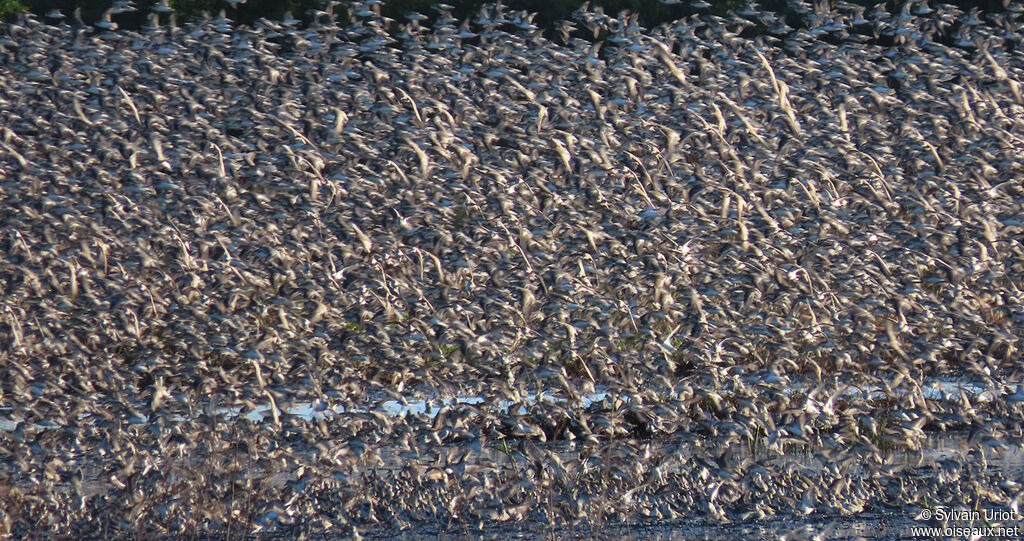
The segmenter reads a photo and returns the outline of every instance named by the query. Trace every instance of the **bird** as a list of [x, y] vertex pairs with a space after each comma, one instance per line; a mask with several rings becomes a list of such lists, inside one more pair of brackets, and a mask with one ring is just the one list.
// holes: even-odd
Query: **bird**
[[[292, 17], [240, 25], [220, 16], [159, 26], [168, 2], [154, 4], [145, 29], [118, 28], [114, 17], [134, 7], [125, 1], [106, 11], [91, 31], [76, 13], [70, 26], [55, 14], [12, 22], [0, 42], [7, 72], [0, 85], [5, 114], [0, 143], [0, 353], [6, 378], [0, 388], [0, 500], [11, 502], [0, 531], [23, 536], [42, 524], [62, 532], [174, 536], [190, 531], [298, 534], [407, 526], [413, 534], [438, 528], [508, 527], [509, 518], [560, 528], [617, 517], [701, 517], [720, 522], [775, 515], [795, 519], [945, 498], [996, 501], [1020, 499], [1002, 467], [1021, 435], [1012, 418], [1024, 396], [1017, 372], [1022, 301], [1013, 283], [1024, 267], [1020, 242], [1019, 59], [1014, 10], [1000, 17], [919, 2], [900, 10], [797, 3], [787, 19], [749, 2], [723, 17], [697, 1], [684, 18], [647, 28], [636, 15], [582, 5], [550, 35], [537, 15], [494, 3], [468, 16], [444, 3], [394, 22], [378, 1], [353, 3], [349, 19], [336, 21], [328, 4], [308, 27]], [[964, 451], [960, 445], [996, 448], [1003, 456]]]

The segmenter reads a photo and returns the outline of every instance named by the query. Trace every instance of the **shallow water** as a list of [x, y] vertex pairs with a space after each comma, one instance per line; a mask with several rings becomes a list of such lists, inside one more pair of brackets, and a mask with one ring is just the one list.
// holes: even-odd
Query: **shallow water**
[[[487, 397], [479, 395], [459, 395], [397, 400], [384, 400], [373, 403], [356, 404], [347, 408], [340, 406], [332, 409], [322, 402], [298, 402], [285, 409], [278, 408], [277, 415], [293, 415], [305, 419], [320, 417], [329, 418], [337, 414], [379, 411], [390, 417], [427, 415], [433, 417], [442, 407], [462, 404], [478, 405], [488, 401]], [[997, 389], [983, 387], [977, 384], [943, 380], [936, 380], [921, 388], [921, 393], [926, 399], [943, 400], [958, 396], [962, 391], [971, 401], [990, 402], [1003, 394]], [[550, 393], [526, 393], [520, 401], [500, 400], [496, 403], [496, 410], [505, 411], [510, 407], [520, 403], [518, 414], [527, 414], [527, 406], [541, 402], [569, 404], [569, 399]], [[273, 416], [272, 406], [266, 402], [253, 409], [244, 410], [239, 407], [221, 407], [216, 409], [217, 413], [230, 418], [244, 413], [247, 419], [257, 421]], [[577, 403], [571, 405], [586, 409], [613, 396], [605, 387], [597, 387], [595, 391], [581, 394]], [[865, 399], [882, 398], [886, 396], [880, 388], [867, 386], [847, 389], [844, 393], [846, 397]], [[7, 416], [0, 418], [0, 431], [15, 431], [23, 419]], [[785, 393], [802, 393], [814, 390], [811, 385], [796, 384], [784, 389]], [[131, 424], [145, 424], [150, 420], [144, 413], [126, 420]], [[631, 399], [627, 394], [620, 394], [617, 398], [628, 403]], [[722, 397], [731, 395], [729, 390], [716, 390]], [[52, 426], [37, 425], [38, 429], [52, 428]]]

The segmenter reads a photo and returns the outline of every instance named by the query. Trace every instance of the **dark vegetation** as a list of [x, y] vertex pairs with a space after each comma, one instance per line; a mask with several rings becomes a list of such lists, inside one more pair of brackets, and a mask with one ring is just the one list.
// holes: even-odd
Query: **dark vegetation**
[[[288, 14], [307, 23], [313, 19], [314, 12], [323, 9], [328, 3], [322, 0], [249, 0], [239, 4], [224, 0], [170, 0], [169, 5], [174, 9], [177, 19], [182, 22], [189, 19], [222, 12], [236, 23], [250, 25], [261, 18], [280, 20]], [[697, 13], [708, 12], [723, 15], [745, 3], [739, 0], [708, 0], [709, 8], [698, 8], [689, 0], [668, 5], [658, 0], [590, 0], [591, 7], [601, 6], [606, 13], [613, 14], [626, 10], [638, 15], [641, 24], [649, 27]], [[0, 17], [10, 19], [27, 10], [41, 16], [56, 8], [69, 17], [79, 8], [83, 22], [90, 23], [99, 19], [113, 4], [107, 1], [53, 0], [0, 0]], [[524, 10], [537, 14], [533, 22], [550, 30], [558, 21], [570, 19], [572, 12], [580, 8], [584, 0], [509, 0], [505, 3], [511, 10]], [[389, 0], [382, 5], [382, 15], [403, 22], [407, 12], [419, 12], [433, 17], [435, 0]], [[147, 20], [152, 2], [141, 0], [135, 3], [137, 11], [114, 15], [114, 20], [123, 28], [138, 28]], [[764, 0], [757, 3], [765, 10], [786, 14], [788, 25], [799, 26], [799, 17], [788, 0]], [[945, 3], [954, 4], [965, 10], [976, 8], [984, 12], [1001, 10], [1007, 0], [953, 0]], [[449, 0], [454, 16], [460, 19], [472, 17], [484, 2], [480, 0]], [[851, 4], [858, 4], [867, 7], [884, 4], [891, 12], [906, 2], [900, 0], [878, 2], [874, 0], [851, 0]], [[341, 19], [347, 18], [347, 9], [334, 9]], [[351, 2], [336, 2], [341, 6], [347, 6]], [[834, 0], [823, 0], [829, 4], [835, 4]]]

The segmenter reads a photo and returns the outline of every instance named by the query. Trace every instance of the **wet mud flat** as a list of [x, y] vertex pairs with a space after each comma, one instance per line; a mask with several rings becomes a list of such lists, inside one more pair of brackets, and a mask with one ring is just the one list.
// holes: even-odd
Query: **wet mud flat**
[[655, 520], [643, 520], [603, 523], [599, 525], [552, 528], [542, 523], [494, 526], [480, 530], [464, 529], [456, 531], [431, 526], [407, 530], [386, 530], [362, 536], [365, 539], [411, 539], [429, 537], [497, 539], [642, 539], [656, 541], [689, 540], [724, 541], [731, 539], [776, 540], [784, 537], [790, 539], [812, 539], [816, 534], [823, 539], [893, 541], [907, 538], [912, 527], [918, 524], [899, 515], [866, 513], [857, 517], [816, 517], [784, 518], [728, 524], [697, 519]]
[[[988, 496], [987, 486], [1016, 489], [1024, 471], [1020, 436], [987, 443], [968, 431], [935, 431], [913, 443], [893, 444], [890, 427], [880, 427], [875, 439], [883, 448], [861, 444], [857, 460], [838, 465], [834, 459], [848, 449], [826, 435], [808, 439], [785, 435], [773, 442], [768, 435], [718, 443], [707, 425], [660, 429], [628, 419], [618, 427], [605, 422], [618, 412], [642, 410], [635, 397], [620, 398], [600, 389], [575, 401], [529, 392], [518, 401], [470, 396], [401, 400], [375, 393], [378, 400], [350, 403], [346, 412], [302, 404], [273, 413], [258, 406], [250, 411], [208, 405], [205, 428], [192, 427], [192, 444], [167, 445], [161, 457], [161, 477], [181, 489], [195, 482], [192, 506], [210, 505], [207, 482], [217, 481], [239, 511], [225, 522], [232, 527], [209, 528], [201, 538], [230, 538], [246, 531], [267, 539], [303, 536], [346, 538], [359, 534], [368, 539], [438, 537], [712, 539], [740, 536], [751, 539], [808, 538], [821, 534], [831, 539], [905, 539], [913, 527], [945, 524], [919, 519], [921, 511], [943, 506], [942, 490], [951, 490], [948, 508], [968, 510], [963, 484]], [[103, 453], [67, 458], [77, 471], [71, 481], [51, 484], [52, 495], [94, 506], [122, 484], [144, 498], [147, 488], [137, 484], [149, 471], [103, 469]], [[344, 526], [308, 520], [296, 504], [306, 498], [329, 498], [346, 509]], [[758, 507], [758, 490], [777, 490], [793, 479], [826, 488], [811, 499], [791, 493], [779, 508]], [[252, 435], [279, 423], [269, 450], [287, 453], [300, 467], [293, 469], [269, 462]], [[51, 437], [56, 430], [19, 424], [21, 436], [37, 442]], [[475, 482], [492, 485], [517, 506], [480, 497]], [[717, 497], [748, 512], [712, 517]], [[975, 386], [961, 386], [961, 392], [982, 404], [993, 399]], [[310, 472], [306, 464], [337, 463], [340, 456], [348, 468]], [[926, 498], [901, 502], [892, 498], [907, 488], [927, 494]], [[962, 406], [945, 395], [929, 399], [957, 410]], [[31, 481], [17, 484], [22, 497], [34, 491]], [[82, 442], [82, 449], [106, 449], [104, 442]], [[161, 431], [140, 420], [134, 425], [153, 434]], [[649, 490], [654, 480], [665, 480], [660, 490]], [[744, 506], [742, 492], [755, 492]], [[300, 437], [320, 429], [320, 438]], [[695, 498], [693, 490], [710, 491]], [[353, 425], [361, 430], [343, 435]]]
[[[619, 536], [774, 536], [806, 524], [852, 537], [859, 526], [889, 537], [926, 509], [1020, 510], [1024, 339], [1024, 88], [1020, 9], [990, 15], [913, 2], [897, 13], [796, 4], [808, 25], [798, 29], [751, 4], [725, 17], [702, 15], [646, 30], [628, 15], [582, 9], [561, 35], [543, 35], [525, 14], [490, 5], [464, 23], [438, 4], [436, 19], [383, 20], [372, 5], [354, 5], [351, 23], [341, 27], [324, 12], [310, 29], [286, 20], [239, 28], [220, 17], [178, 28], [159, 18], [137, 33], [27, 18], [0, 31], [0, 533], [21, 537], [255, 537], [431, 535]], [[747, 38], [742, 29], [754, 23], [769, 30]]]

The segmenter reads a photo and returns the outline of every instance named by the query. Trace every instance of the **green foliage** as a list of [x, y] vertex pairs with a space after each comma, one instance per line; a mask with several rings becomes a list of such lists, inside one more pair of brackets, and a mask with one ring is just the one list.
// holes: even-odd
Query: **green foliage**
[[18, 14], [26, 10], [26, 6], [22, 4], [19, 0], [0, 0], [0, 20], [7, 21], [11, 20]]
[[[677, 19], [699, 11], [690, 7], [688, 1], [673, 5], [666, 5], [656, 0], [590, 0], [591, 9], [599, 7], [607, 14], [615, 16], [625, 10], [638, 15], [640, 23], [649, 26]], [[507, 10], [522, 10], [537, 14], [534, 21], [538, 26], [550, 28], [556, 21], [572, 19], [572, 13], [583, 5], [583, 0], [505, 0], [504, 4]], [[403, 21], [405, 13], [415, 11], [431, 16], [437, 13], [431, 8], [438, 0], [386, 0], [381, 8], [385, 15]], [[481, 0], [447, 0], [454, 8], [453, 13], [456, 18], [472, 17], [485, 2]], [[712, 7], [705, 11], [723, 15], [740, 4], [740, 0], [710, 0]]]
[[205, 13], [216, 13], [227, 7], [227, 4], [221, 0], [170, 0], [169, 5], [174, 9], [178, 16], [187, 19], [199, 16]]
[[[222, 11], [237, 24], [251, 25], [259, 19], [280, 20], [289, 12], [294, 17], [310, 23], [313, 11], [323, 9], [328, 0], [248, 0], [233, 7], [228, 0], [169, 0], [170, 6], [175, 10], [179, 24], [206, 14], [214, 16]], [[691, 0], [681, 0], [678, 4], [667, 5], [657, 0], [589, 0], [590, 9], [601, 9], [608, 15], [617, 16], [624, 11], [635, 14], [642, 25], [649, 27], [683, 18], [696, 13], [712, 13], [723, 16], [747, 0], [706, 0], [712, 5], [705, 9], [692, 8]], [[87, 24], [91, 24], [100, 18], [106, 9], [112, 4], [112, 0], [102, 0], [90, 2], [83, 0], [0, 0], [0, 18], [9, 20], [27, 9], [41, 16], [52, 8], [60, 9], [69, 17], [76, 8], [81, 8], [81, 18]], [[542, 28], [553, 29], [557, 21], [572, 19], [573, 12], [580, 8], [585, 0], [503, 0], [506, 10], [513, 11], [522, 10], [536, 14], [533, 23]], [[384, 0], [380, 7], [383, 15], [404, 24], [406, 12], [418, 12], [433, 18], [438, 13], [432, 6], [441, 0]], [[136, 0], [137, 12], [117, 15], [114, 19], [123, 29], [137, 29], [146, 22], [151, 8], [158, 0]], [[445, 0], [455, 8], [451, 12], [457, 20], [475, 17], [483, 5], [495, 0]], [[799, 15], [795, 13], [787, 0], [761, 0], [758, 4], [765, 10], [784, 15], [789, 23], [799, 25]], [[998, 9], [999, 0], [949, 0], [964, 9], [980, 7], [984, 10]], [[333, 9], [339, 21], [343, 24], [347, 21], [347, 8], [344, 2]], [[890, 10], [897, 10], [905, 0], [887, 0], [885, 3]], [[856, 4], [867, 6], [875, 5], [880, 0], [851, 0]]]

